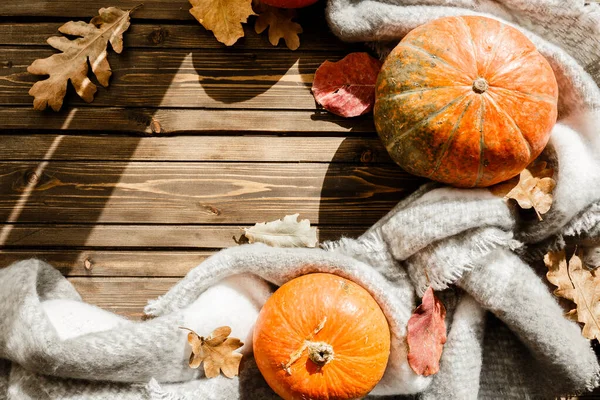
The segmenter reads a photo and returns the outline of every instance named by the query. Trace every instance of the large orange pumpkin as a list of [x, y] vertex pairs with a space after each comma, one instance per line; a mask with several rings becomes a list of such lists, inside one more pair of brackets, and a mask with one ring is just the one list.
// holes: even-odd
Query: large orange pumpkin
[[361, 398], [371, 391], [383, 376], [390, 352], [390, 332], [386, 318], [377, 303], [365, 289], [353, 282], [333, 274], [315, 273], [296, 278], [281, 286], [263, 306], [254, 329], [253, 344], [254, 356], [259, 369], [267, 382], [275, 392], [285, 400], [336, 400]]
[[533, 43], [516, 29], [492, 19], [474, 16], [440, 18], [412, 30], [388, 56], [378, 77], [374, 115], [377, 130], [392, 158], [408, 172], [460, 187], [485, 187], [508, 179], [518, 174], [541, 153], [548, 141], [551, 129], [556, 122], [558, 91], [556, 80], [549, 63], [536, 49]]

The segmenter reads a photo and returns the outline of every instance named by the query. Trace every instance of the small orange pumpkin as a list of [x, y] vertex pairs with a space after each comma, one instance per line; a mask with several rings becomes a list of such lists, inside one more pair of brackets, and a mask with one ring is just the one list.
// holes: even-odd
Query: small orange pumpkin
[[558, 86], [551, 67], [529, 39], [516, 29], [489, 18], [473, 16], [439, 18], [409, 32], [387, 58], [378, 77], [374, 115], [376, 128], [390, 155], [401, 167], [411, 173], [460, 187], [485, 187], [508, 179], [518, 174], [541, 153], [545, 146], [557, 117]]
[[254, 356], [259, 369], [266, 381], [275, 392], [285, 400], [336, 400], [361, 398], [371, 391], [383, 376], [390, 352], [390, 333], [387, 321], [378, 304], [365, 289], [353, 282], [333, 274], [313, 273], [291, 280], [282, 286], [270, 297], [261, 310], [254, 329], [253, 342]]

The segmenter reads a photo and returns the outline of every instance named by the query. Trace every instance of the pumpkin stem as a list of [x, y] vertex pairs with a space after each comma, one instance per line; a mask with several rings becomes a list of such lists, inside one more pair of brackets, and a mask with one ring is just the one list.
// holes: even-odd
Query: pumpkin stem
[[334, 358], [334, 353], [333, 348], [330, 344], [323, 342], [315, 342], [307, 341], [308, 357], [313, 363], [320, 367], [321, 367], [332, 361]]
[[483, 78], [477, 78], [473, 83], [473, 91], [479, 94], [485, 93], [488, 90], [489, 86], [488, 82]]
[[[312, 342], [310, 341], [318, 332], [322, 330], [328, 318], [325, 315], [318, 325], [313, 331], [305, 340], [301, 347], [299, 348], [290, 355], [290, 358], [287, 364], [282, 364], [282, 368], [291, 376], [291, 368], [292, 364], [296, 362], [301, 356], [305, 349], [309, 348], [312, 343], [324, 343], [322, 342]], [[330, 345], [325, 344], [331, 348], [331, 360], [327, 361], [324, 365], [333, 359], [333, 350]], [[309, 358], [310, 356], [310, 348], [309, 350]], [[318, 366], [319, 364], [313, 360]]]

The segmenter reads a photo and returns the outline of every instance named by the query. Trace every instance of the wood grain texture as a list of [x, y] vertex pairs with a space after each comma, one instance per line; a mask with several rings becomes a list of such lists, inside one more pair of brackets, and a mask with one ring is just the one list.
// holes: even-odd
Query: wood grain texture
[[[256, 51], [195, 50], [162, 49], [152, 50], [132, 49], [119, 55], [112, 53], [108, 57], [112, 72], [109, 88], [99, 87], [90, 106], [133, 107], [172, 107], [288, 109], [313, 110], [317, 107], [310, 90], [315, 70], [326, 60], [337, 61], [346, 54], [338, 52], [332, 53], [305, 51], [290, 52]], [[27, 93], [34, 82], [45, 78], [29, 74], [26, 69], [36, 59], [47, 57], [55, 53], [50, 48], [34, 49], [19, 47], [0, 47], [0, 59], [4, 63], [0, 69], [0, 105], [32, 105], [32, 97]], [[69, 107], [86, 104], [70, 89], [64, 103]]]
[[[26, 249], [34, 254], [38, 250], [59, 249], [63, 250], [100, 248], [109, 249], [144, 249], [183, 250], [218, 249], [235, 246], [243, 234], [243, 225], [231, 226], [177, 225], [73, 225], [51, 224], [46, 225], [20, 224], [1, 224], [0, 229], [0, 246], [5, 249]], [[319, 241], [336, 240], [343, 236], [350, 237], [356, 237], [363, 233], [369, 227], [351, 226], [347, 227], [329, 226], [322, 226], [317, 229]]]
[[140, 320], [144, 316], [143, 309], [149, 300], [154, 299], [164, 294], [173, 286], [178, 282], [179, 278], [94, 278], [86, 277], [80, 278], [74, 277], [68, 279], [82, 296], [83, 301], [93, 304], [106, 310], [136, 320]]
[[[198, 24], [194, 23], [184, 25], [168, 23], [144, 23], [135, 21], [124, 35], [124, 49], [139, 48], [151, 48], [188, 49], [197, 51], [203, 49], [226, 49], [227, 47], [215, 39], [213, 34]], [[60, 35], [58, 29], [64, 22], [19, 23], [13, 22], [0, 22], [0, 45], [27, 46], [47, 46], [46, 41], [49, 37]], [[323, 40], [323, 32], [328, 29], [323, 26], [325, 21], [305, 18], [304, 31], [300, 36], [301, 45], [300, 50], [306, 48], [312, 51], [326, 51], [335, 53], [340, 52], [364, 51], [364, 46], [357, 44], [351, 44], [345, 43], [329, 34], [328, 40]], [[243, 50], [260, 50], [285, 51], [283, 41], [277, 46], [273, 46], [269, 43], [267, 34], [256, 34], [252, 23], [244, 25], [245, 36], [233, 48]]]
[[45, 261], [61, 271], [65, 276], [74, 277], [105, 277], [118, 276], [141, 277], [182, 277], [207, 258], [217, 251], [199, 250], [183, 251], [179, 250], [163, 251], [139, 250], [134, 251], [126, 250], [69, 249], [64, 250], [31, 249], [29, 250], [0, 250], [0, 269], [14, 262], [30, 258], [37, 258]]
[[424, 181], [402, 171], [397, 165], [359, 166], [350, 164], [278, 163], [224, 163], [168, 162], [155, 163], [143, 162], [32, 162], [4, 162], [0, 164], [0, 221], [26, 223], [129, 223], [250, 224], [277, 219], [297, 212], [315, 224], [370, 225], [384, 215], [399, 201]]
[[393, 163], [377, 137], [288, 137], [266, 136], [187, 136], [162, 137], [100, 136], [73, 136], [49, 134], [20, 135], [0, 136], [0, 160], [42, 160], [65, 161], [79, 160], [134, 161], [199, 161], [260, 162], [328, 162], [365, 164], [369, 163]]
[[45, 130], [54, 132], [71, 131], [105, 133], [109, 131], [155, 135], [192, 134], [238, 134], [242, 132], [273, 133], [277, 134], [292, 133], [315, 134], [348, 133], [358, 135], [376, 135], [371, 115], [348, 119], [332, 115], [326, 111], [254, 110], [253, 111], [220, 109], [215, 110], [197, 109], [143, 108], [90, 107], [65, 107], [58, 113], [50, 111], [41, 112], [34, 110], [30, 106], [18, 107], [0, 107], [0, 125], [2, 129], [14, 131], [34, 130], [38, 132]]
[[[107, 7], [106, 2], [101, 0], [91, 0], [83, 2], [74, 0], [63, 0], [59, 1], [47, 0], [29, 0], [25, 1], [17, 0], [3, 0], [0, 6], [0, 16], [9, 17], [13, 16], [26, 17], [32, 16], [38, 17], [82, 18], [86, 19], [95, 16], [100, 8]], [[159, 19], [182, 20], [193, 20], [193, 17], [189, 13], [190, 5], [187, 0], [143, 0], [144, 5], [135, 12], [133, 17], [137, 19]], [[116, 0], [109, 4], [126, 10], [131, 9], [142, 3], [137, 0]]]

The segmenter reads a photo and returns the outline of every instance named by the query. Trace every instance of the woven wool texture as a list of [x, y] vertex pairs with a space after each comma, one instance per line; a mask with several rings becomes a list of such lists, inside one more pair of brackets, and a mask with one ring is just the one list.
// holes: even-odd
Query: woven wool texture
[[[323, 249], [277, 249], [262, 245], [246, 245], [224, 250], [199, 265], [165, 295], [149, 303], [144, 312], [153, 319], [136, 323], [83, 302], [73, 287], [56, 269], [40, 260], [25, 260], [0, 271], [0, 400], [43, 399], [145, 399], [154, 400], [221, 399], [277, 399], [260, 375], [251, 356], [251, 330], [257, 314], [275, 286], [308, 272], [333, 272], [359, 283], [375, 297], [389, 321], [393, 347], [385, 376], [368, 398], [391, 394], [395, 398], [452, 399], [547, 399], [559, 394], [584, 392], [598, 386], [600, 367], [589, 342], [580, 335], [580, 326], [563, 318], [563, 312], [542, 277], [543, 267], [538, 269], [540, 257], [549, 249], [557, 249], [572, 243], [588, 244], [600, 239], [600, 97], [598, 68], [600, 57], [600, 8], [596, 5], [584, 6], [582, 1], [546, 0], [384, 0], [328, 0], [327, 15], [332, 30], [344, 40], [372, 42], [383, 54], [412, 28], [441, 16], [480, 14], [500, 19], [523, 31], [549, 60], [560, 84], [559, 118], [544, 156], [556, 170], [555, 202], [543, 222], [522, 217], [513, 205], [483, 189], [467, 190], [427, 184], [408, 197], [358, 239], [343, 239], [323, 244]], [[437, 290], [447, 308], [448, 340], [443, 351], [440, 373], [428, 378], [415, 375], [406, 362], [406, 325], [419, 297], [429, 283]], [[243, 339], [245, 361], [239, 377], [205, 379], [201, 371], [187, 368], [190, 351], [183, 325], [205, 336], [218, 326], [231, 325], [234, 336]], [[597, 258], [598, 247], [585, 248], [590, 261]]]

